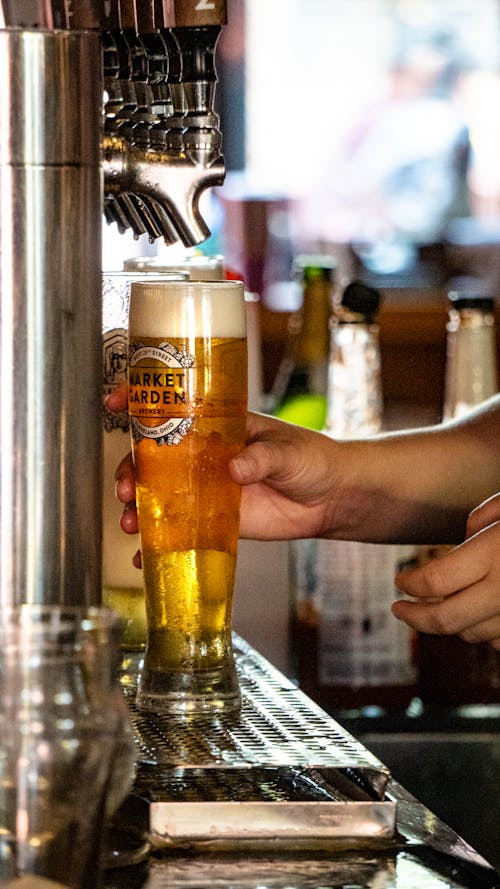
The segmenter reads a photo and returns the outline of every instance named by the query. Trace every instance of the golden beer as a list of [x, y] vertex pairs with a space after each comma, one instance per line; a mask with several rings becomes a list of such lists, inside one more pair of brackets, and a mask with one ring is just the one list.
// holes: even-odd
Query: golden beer
[[239, 525], [240, 489], [229, 476], [228, 462], [244, 446], [247, 403], [247, 359], [243, 284], [232, 281], [138, 284], [132, 284], [129, 324], [129, 400], [148, 630], [145, 660], [138, 693], [140, 707], [175, 712], [233, 709], [240, 701], [231, 648], [231, 620]]

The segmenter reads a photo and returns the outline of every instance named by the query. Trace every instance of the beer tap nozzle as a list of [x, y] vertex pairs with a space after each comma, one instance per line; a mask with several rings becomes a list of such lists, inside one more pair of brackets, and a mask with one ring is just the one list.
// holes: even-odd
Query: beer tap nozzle
[[[214, 110], [214, 98], [217, 79], [214, 61], [216, 45], [225, 17], [225, 9], [215, 8], [211, 18], [186, 18], [186, 7], [176, 1], [174, 18], [170, 20], [155, 18], [156, 5], [149, 0], [120, 0], [122, 17], [127, 10], [129, 26], [135, 23], [142, 45], [146, 50], [146, 68], [148, 79], [158, 80], [172, 104], [172, 112], [156, 118], [158, 122], [148, 129], [147, 120], [135, 114], [136, 128], [118, 127], [104, 139], [105, 193], [110, 196], [126, 193], [142, 200], [144, 218], [150, 214], [164, 238], [171, 242], [173, 233], [189, 248], [203, 241], [211, 234], [199, 211], [199, 196], [211, 186], [222, 185], [225, 177], [225, 165], [221, 150], [222, 138], [218, 127], [219, 119]], [[161, 48], [156, 42], [157, 28], [169, 59], [164, 78], [161, 68]], [[165, 144], [161, 145], [163, 122], [165, 126]], [[147, 37], [154, 31], [155, 41]]]
[[201, 164], [181, 153], [177, 154], [166, 152], [159, 154], [132, 146], [118, 138], [104, 140], [104, 157], [105, 188], [108, 194], [127, 192], [144, 198], [147, 206], [150, 199], [159, 204], [180, 239], [187, 248], [205, 241], [210, 232], [199, 211], [199, 197], [206, 189], [224, 183], [225, 165], [220, 154], [215, 152]]

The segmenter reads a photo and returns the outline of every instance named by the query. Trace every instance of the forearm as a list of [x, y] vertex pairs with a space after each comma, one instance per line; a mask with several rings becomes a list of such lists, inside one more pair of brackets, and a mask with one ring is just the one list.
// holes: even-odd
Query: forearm
[[454, 542], [463, 539], [467, 514], [474, 506], [500, 489], [500, 399], [493, 399], [485, 408], [477, 410], [462, 421], [420, 430], [384, 435], [368, 441], [337, 443], [337, 470], [340, 480], [336, 496], [331, 501], [326, 521], [329, 528], [325, 536], [381, 541], [412, 542]]

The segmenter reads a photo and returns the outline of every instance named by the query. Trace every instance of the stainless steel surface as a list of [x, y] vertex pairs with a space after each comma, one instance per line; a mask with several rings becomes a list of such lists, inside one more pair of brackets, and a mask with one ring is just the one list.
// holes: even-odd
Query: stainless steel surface
[[[396, 868], [391, 861], [385, 862], [364, 861], [357, 859], [352, 862], [310, 859], [288, 860], [275, 857], [259, 859], [246, 857], [242, 860], [214, 859], [190, 859], [182, 858], [153, 862], [147, 884], [148, 889], [173, 889], [178, 886], [187, 889], [209, 889], [227, 887], [234, 889], [256, 889], [262, 887], [273, 889], [284, 887], [288, 889], [316, 889], [320, 887], [350, 887], [358, 889], [371, 886], [381, 889], [394, 885]], [[449, 883], [436, 884], [431, 889], [450, 889]], [[411, 889], [417, 889], [415, 884]]]
[[[101, 49], [98, 35], [66, 31], [14, 30], [0, 30], [0, 106], [2, 110], [2, 125], [0, 129], [0, 165], [27, 165], [37, 167], [74, 165], [94, 169], [100, 164], [101, 108], [102, 104]], [[67, 233], [70, 228], [60, 231], [52, 230], [50, 236]], [[8, 214], [8, 207], [1, 206], [5, 218]], [[67, 197], [65, 192], [59, 196], [59, 201]], [[44, 222], [48, 228], [49, 219]]]
[[[492, 865], [448, 825], [427, 808], [395, 780], [391, 780], [387, 791], [388, 797], [397, 802], [398, 813], [397, 822], [400, 835], [404, 837], [411, 843], [419, 844], [454, 857], [455, 859], [474, 865], [491, 869]], [[448, 792], [447, 786], [443, 782], [442, 787], [442, 793]]]
[[0, 4], [0, 27], [21, 27], [25, 28], [38, 27], [53, 27], [53, 22], [52, 3], [48, 0], [3, 0]]
[[[240, 638], [235, 637], [234, 644], [244, 703], [241, 718], [226, 724], [204, 721], [156, 720], [146, 746], [160, 745], [160, 762], [149, 752], [149, 762], [142, 762], [127, 814], [130, 823], [143, 828], [155, 851], [139, 868], [106, 874], [105, 889], [158, 889], [180, 887], [200, 889], [386, 889], [499, 889], [500, 877], [481, 856], [390, 776], [379, 760], [308, 699]], [[378, 799], [385, 819], [396, 810], [396, 830], [373, 832]], [[144, 741], [142, 717], [132, 713], [139, 745]], [[365, 836], [361, 836], [363, 811], [369, 812]], [[313, 761], [322, 764], [308, 769], [304, 764]], [[357, 824], [358, 836], [351, 829]]]
[[106, 874], [105, 889], [196, 889], [494, 889], [500, 885], [494, 876], [489, 877], [481, 873], [469, 873], [442, 863], [428, 860], [424, 851], [400, 850], [396, 852], [338, 853], [331, 855], [281, 855], [277, 853], [269, 855], [206, 856], [171, 855], [151, 860], [145, 873], [122, 872]]
[[100, 279], [102, 180], [100, 164], [100, 44], [98, 36], [91, 33], [0, 31], [0, 105], [3, 114], [0, 135], [0, 370], [2, 382], [0, 401], [0, 603], [42, 602], [93, 603], [101, 598], [100, 518], [101, 312]]
[[175, 718], [141, 714], [134, 706], [132, 689], [128, 689], [140, 766], [134, 792], [149, 802], [149, 828], [157, 848], [183, 845], [233, 849], [242, 843], [247, 847], [262, 848], [277, 842], [297, 848], [317, 848], [339, 842], [343, 847], [390, 840], [395, 833], [396, 803], [384, 796], [389, 776], [386, 768], [255, 651], [234, 634], [235, 655], [243, 704], [241, 713], [231, 718]]
[[279, 844], [282, 849], [307, 850], [326, 848], [376, 847], [381, 841], [393, 838], [395, 805], [387, 802], [365, 803], [345, 801], [322, 803], [297, 803], [289, 802], [275, 803], [243, 802], [151, 804], [150, 829], [157, 849], [189, 846], [191, 850], [201, 847], [205, 851], [234, 850], [238, 848], [264, 850]]

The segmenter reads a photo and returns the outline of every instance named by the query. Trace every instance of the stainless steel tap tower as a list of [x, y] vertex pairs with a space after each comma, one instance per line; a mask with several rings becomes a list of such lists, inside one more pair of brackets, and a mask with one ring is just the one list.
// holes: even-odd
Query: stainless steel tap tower
[[54, 0], [0, 1], [0, 375], [0, 607], [26, 602], [88, 604], [101, 601], [101, 427], [102, 348], [101, 317], [101, 218], [117, 223], [120, 229], [191, 246], [204, 240], [209, 233], [197, 207], [203, 189], [223, 182], [225, 169], [213, 99], [216, 79], [213, 58], [220, 26], [225, 23], [225, 10], [220, 0], [162, 3], [151, 0], [75, 0], [71, 3]]

